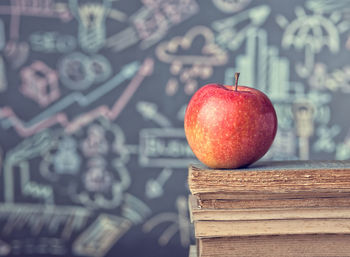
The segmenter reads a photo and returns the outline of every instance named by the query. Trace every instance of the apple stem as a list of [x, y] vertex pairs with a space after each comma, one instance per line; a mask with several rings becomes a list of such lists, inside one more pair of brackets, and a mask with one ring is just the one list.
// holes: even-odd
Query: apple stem
[[235, 91], [237, 91], [238, 84], [238, 80], [240, 75], [240, 72], [236, 72], [235, 75]]

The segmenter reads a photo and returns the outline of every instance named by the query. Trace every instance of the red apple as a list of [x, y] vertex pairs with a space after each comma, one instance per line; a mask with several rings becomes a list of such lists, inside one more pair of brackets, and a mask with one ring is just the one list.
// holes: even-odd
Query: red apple
[[210, 168], [236, 168], [248, 165], [258, 160], [267, 152], [274, 140], [277, 129], [277, 118], [275, 110], [269, 98], [262, 92], [256, 89], [245, 86], [238, 86], [238, 81], [239, 73], [235, 73], [236, 81], [235, 86], [222, 85], [218, 84], [209, 84], [202, 87], [193, 95], [186, 109], [184, 124], [185, 132], [188, 143], [194, 153], [199, 160]]

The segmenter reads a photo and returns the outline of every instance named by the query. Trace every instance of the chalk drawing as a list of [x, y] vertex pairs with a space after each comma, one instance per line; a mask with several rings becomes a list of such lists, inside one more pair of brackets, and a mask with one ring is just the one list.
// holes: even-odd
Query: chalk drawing
[[346, 160], [350, 159], [350, 130], [347, 135], [342, 142], [338, 143], [337, 147], [336, 148], [335, 158], [338, 160]]
[[[214, 66], [221, 66], [227, 63], [227, 53], [217, 45], [214, 42], [215, 38], [213, 33], [209, 28], [202, 26], [197, 26], [192, 28], [182, 37], [175, 37], [169, 41], [160, 43], [156, 49], [156, 54], [160, 61], [170, 64], [170, 72], [174, 75], [179, 76], [180, 82], [176, 78], [172, 77], [168, 80], [166, 87], [166, 93], [171, 96], [177, 92], [178, 85], [181, 82], [184, 86], [184, 90], [186, 94], [191, 95], [194, 93], [198, 86], [198, 79], [206, 80], [212, 75]], [[204, 39], [204, 44], [199, 46], [194, 44], [196, 39]], [[200, 49], [200, 53], [197, 52], [196, 49]]]
[[24, 230], [34, 236], [41, 234], [49, 237], [58, 236], [62, 239], [69, 240], [73, 234], [77, 232], [83, 228], [91, 214], [90, 211], [84, 208], [75, 206], [60, 206], [24, 203], [0, 203], [0, 220], [6, 219], [4, 226], [0, 230], [3, 235], [8, 236], [12, 235], [19, 231]]
[[5, 57], [8, 59], [12, 67], [12, 68], [17, 69], [20, 67], [27, 61], [29, 53], [29, 46], [27, 42], [8, 41], [4, 50]]
[[151, 209], [147, 206], [145, 202], [144, 202], [138, 198], [128, 193], [126, 193], [124, 199], [124, 204], [121, 206], [122, 210], [122, 216], [130, 220], [133, 224], [137, 225], [143, 222], [151, 213]]
[[166, 35], [170, 28], [180, 23], [189, 18], [198, 12], [199, 8], [198, 4], [193, 0], [143, 0], [144, 6], [130, 16], [131, 25], [118, 33], [109, 37], [106, 41], [106, 47], [111, 48], [117, 52], [121, 51], [139, 42], [140, 42], [140, 49], [146, 49], [157, 43]]
[[111, 76], [112, 72], [112, 68], [110, 63], [107, 58], [102, 55], [99, 55], [97, 54], [90, 57], [90, 66], [89, 71], [91, 71], [94, 75], [94, 83], [99, 83], [103, 82]]
[[83, 54], [78, 52], [74, 52], [64, 57], [59, 64], [59, 71], [60, 79], [64, 85], [71, 89], [76, 90], [83, 90], [89, 88], [93, 84], [94, 80], [94, 74], [90, 70], [90, 58]]
[[192, 151], [188, 145], [183, 128], [155, 128], [153, 129], [141, 129], [139, 136], [139, 163], [141, 167], [157, 167], [180, 168], [184, 168], [188, 166], [188, 164], [195, 161], [194, 155]]
[[297, 138], [293, 129], [292, 128], [288, 129], [279, 128], [276, 135], [273, 143], [271, 147], [267, 153], [263, 158], [263, 159], [270, 160], [296, 160], [298, 159], [297, 154]]
[[335, 151], [336, 149], [336, 143], [334, 138], [341, 132], [341, 129], [339, 125], [334, 124], [330, 127], [329, 127], [325, 125], [320, 125], [316, 130], [317, 139], [316, 140], [313, 145], [313, 150], [317, 152], [324, 152], [331, 153]]
[[94, 53], [100, 50], [104, 46], [106, 35], [106, 27], [105, 22], [109, 8], [111, 7], [111, 0], [104, 0], [99, 3], [86, 2], [82, 4], [78, 4], [78, 0], [69, 0], [69, 6], [71, 11], [79, 23], [78, 30], [78, 40], [80, 45], [82, 49], [90, 53]]
[[299, 138], [299, 159], [304, 160], [308, 160], [310, 151], [309, 143], [309, 139], [314, 133], [314, 107], [309, 103], [298, 102], [293, 105], [293, 110], [294, 118], [296, 125], [296, 133]]
[[6, 44], [5, 28], [3, 21], [0, 18], [0, 50], [1, 52], [4, 48]]
[[83, 141], [82, 146], [82, 148], [84, 155], [89, 157], [101, 154], [103, 154], [107, 153], [109, 149], [107, 148], [109, 147], [106, 139], [104, 130], [102, 126], [95, 124], [94, 124], [88, 128], [88, 132], [87, 138]]
[[156, 179], [150, 179], [146, 181], [145, 189], [145, 193], [146, 197], [150, 199], [157, 198], [162, 196], [164, 192], [163, 187], [166, 182], [171, 176], [173, 172], [171, 169], [165, 168], [161, 171], [161, 172]]
[[[106, 161], [101, 157], [96, 157], [89, 159], [89, 160], [87, 164], [88, 169], [86, 173], [84, 175], [83, 180], [86, 191], [93, 193], [101, 193], [108, 192], [112, 186], [113, 182], [114, 182], [113, 179], [112, 175], [110, 171], [106, 170]], [[121, 186], [116, 189], [121, 193]]]
[[6, 90], [8, 85], [7, 84], [6, 68], [3, 57], [0, 54], [0, 93]]
[[183, 196], [179, 196], [176, 200], [176, 205], [177, 213], [161, 213], [154, 216], [143, 224], [143, 232], [147, 233], [151, 232], [154, 228], [160, 224], [169, 222], [172, 224], [166, 228], [159, 238], [158, 243], [163, 246], [168, 244], [169, 242], [174, 236], [179, 231], [180, 240], [183, 247], [187, 247], [190, 243], [190, 222], [188, 216], [187, 198]]
[[80, 234], [73, 244], [73, 252], [78, 255], [81, 255], [95, 257], [103, 257], [111, 248], [130, 228], [132, 224], [130, 221], [125, 218], [113, 215], [107, 214], [100, 214], [92, 224], [84, 231]]
[[269, 46], [267, 42], [267, 34], [265, 30], [253, 28], [247, 30], [246, 35], [245, 54], [238, 55], [235, 60], [236, 66], [232, 69], [230, 68], [226, 70], [225, 79], [225, 84], [233, 85], [233, 80], [234, 72], [239, 71], [243, 74], [240, 77], [240, 85], [248, 85], [258, 89], [266, 93], [272, 101], [285, 99], [289, 98], [291, 85], [290, 86], [289, 62], [287, 58], [279, 56], [278, 48], [274, 46]]
[[325, 91], [338, 92], [346, 93], [350, 93], [350, 66], [345, 66], [336, 69], [331, 72], [326, 71], [328, 70], [326, 65], [322, 63], [316, 63], [313, 72], [309, 78], [309, 83], [312, 88], [316, 90]]
[[328, 18], [321, 13], [317, 13], [308, 15], [302, 7], [296, 7], [295, 11], [296, 19], [289, 23], [287, 19], [283, 16], [279, 15], [276, 17], [276, 21], [284, 30], [284, 32], [281, 44], [283, 48], [288, 49], [293, 46], [298, 51], [304, 50], [304, 63], [300, 63], [296, 64], [295, 69], [297, 73], [300, 77], [305, 78], [310, 75], [314, 67], [315, 55], [321, 51], [324, 47], [328, 47], [332, 53], [338, 53], [340, 46], [340, 30], [337, 23], [340, 21], [341, 17], [337, 15], [332, 15]]
[[[23, 16], [37, 17], [52, 18], [58, 18], [64, 22], [69, 22], [72, 18], [72, 16], [68, 9], [67, 4], [62, 2], [54, 2], [54, 0], [42, 0], [38, 1], [18, 0], [10, 1], [11, 5], [0, 5], [0, 15]], [[11, 29], [13, 30], [11, 39], [18, 38], [18, 30], [20, 23], [19, 19], [16, 24], [10, 25]]]
[[235, 13], [242, 10], [243, 9], [252, 1], [250, 0], [212, 0], [213, 4], [221, 11], [227, 13]]
[[29, 163], [25, 161], [23, 161], [18, 164], [20, 171], [19, 181], [20, 179], [21, 190], [24, 196], [27, 196], [41, 200], [42, 200], [47, 204], [53, 204], [54, 202], [54, 194], [53, 189], [50, 185], [40, 184], [36, 182], [31, 180], [30, 177]]
[[185, 105], [181, 106], [177, 113], [177, 119], [181, 121], [184, 121], [185, 113], [186, 112], [187, 104], [183, 104]]
[[4, 256], [8, 255], [11, 251], [11, 246], [7, 243], [1, 240], [0, 241], [0, 256]]
[[13, 149], [7, 152], [4, 162], [4, 183], [5, 181], [4, 196], [5, 202], [10, 203], [14, 201], [14, 192], [15, 188], [14, 177], [14, 167], [18, 165], [24, 165], [20, 163], [26, 160], [27, 161], [38, 156], [49, 149], [51, 145], [50, 136], [49, 132], [45, 131], [41, 133], [39, 133], [28, 139], [24, 140]]
[[[59, 123], [64, 127], [69, 125], [68, 119], [65, 113], [62, 113], [63, 110], [74, 104], [84, 107], [89, 105], [119, 86], [125, 81], [129, 79], [138, 71], [139, 67], [138, 62], [133, 62], [122, 67], [121, 71], [108, 81], [93, 90], [86, 95], [79, 92], [71, 93], [50, 106], [29, 121], [25, 122], [19, 119], [12, 109], [13, 108], [7, 106], [0, 108], [0, 123], [4, 129], [8, 129], [14, 126], [18, 134], [24, 137], [26, 137]], [[140, 79], [140, 77], [136, 77], [133, 85], [135, 86]], [[117, 115], [121, 109], [120, 107], [124, 107], [124, 101], [122, 106], [118, 105]], [[146, 66], [149, 66], [148, 61]], [[153, 68], [153, 61], [152, 66]]]
[[137, 67], [138, 71], [129, 84], [121, 94], [112, 107], [110, 108], [105, 105], [100, 106], [74, 119], [71, 123], [66, 126], [66, 132], [71, 133], [77, 130], [81, 127], [89, 123], [98, 118], [103, 117], [109, 120], [115, 120], [121, 113], [136, 91], [141, 85], [144, 79], [149, 76], [153, 73], [153, 69], [154, 63], [153, 59], [148, 58], [144, 60], [144, 61], [141, 67]]
[[22, 80], [22, 84], [20, 90], [24, 95], [32, 99], [37, 102], [40, 106], [44, 107], [48, 105], [53, 102], [60, 97], [60, 92], [58, 82], [58, 76], [56, 72], [49, 67], [44, 63], [40, 61], [34, 61], [31, 65], [26, 67], [22, 69], [20, 73]]
[[271, 12], [270, 7], [266, 5], [261, 5], [238, 13], [231, 17], [216, 21], [212, 23], [213, 29], [218, 33], [216, 36], [216, 42], [221, 46], [232, 51], [237, 50], [244, 41], [246, 36], [247, 32], [252, 29], [256, 29], [264, 24]]
[[136, 108], [137, 110], [145, 120], [151, 120], [162, 127], [169, 127], [171, 126], [171, 122], [166, 116], [162, 114], [158, 111], [158, 107], [155, 103], [143, 101], [141, 101], [136, 104]]
[[55, 31], [51, 31], [53, 32], [35, 32], [29, 36], [29, 42], [32, 50], [45, 53], [64, 53], [73, 51], [76, 47], [77, 43], [75, 37], [71, 35], [62, 35]]

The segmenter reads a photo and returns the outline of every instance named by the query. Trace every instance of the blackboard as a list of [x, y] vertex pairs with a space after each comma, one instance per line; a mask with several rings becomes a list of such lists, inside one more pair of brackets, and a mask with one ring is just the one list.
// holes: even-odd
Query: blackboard
[[240, 83], [262, 90], [271, 98], [278, 115], [279, 125], [275, 143], [263, 159], [282, 160], [307, 159], [350, 159], [349, 102], [350, 82], [350, 3], [345, 0], [270, 1], [236, 0], [211, 0], [206, 1], [184, 0], [1, 0], [0, 6], [0, 256], [89, 256], [93, 257], [114, 256], [187, 256], [189, 246], [194, 240], [187, 205], [188, 188], [186, 182], [188, 163], [197, 162], [186, 141], [183, 128], [183, 119], [187, 103], [198, 88], [212, 82], [233, 84], [234, 72], [241, 72]]

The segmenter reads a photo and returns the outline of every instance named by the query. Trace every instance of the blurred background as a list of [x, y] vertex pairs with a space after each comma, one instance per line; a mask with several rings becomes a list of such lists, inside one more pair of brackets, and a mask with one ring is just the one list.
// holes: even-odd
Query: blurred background
[[203, 85], [214, 82], [234, 84], [234, 72], [241, 72], [240, 83], [260, 89], [270, 97], [278, 114], [279, 126], [274, 144], [264, 159], [283, 160], [306, 159], [350, 159], [350, 100], [350, 0], [269, 1], [237, 0], [138, 0], [0, 0], [0, 256], [89, 256], [93, 257], [128, 256], [176, 257], [187, 256], [189, 246], [194, 240], [187, 207], [187, 164], [196, 161], [186, 142], [183, 127], [184, 112], [191, 95]]

